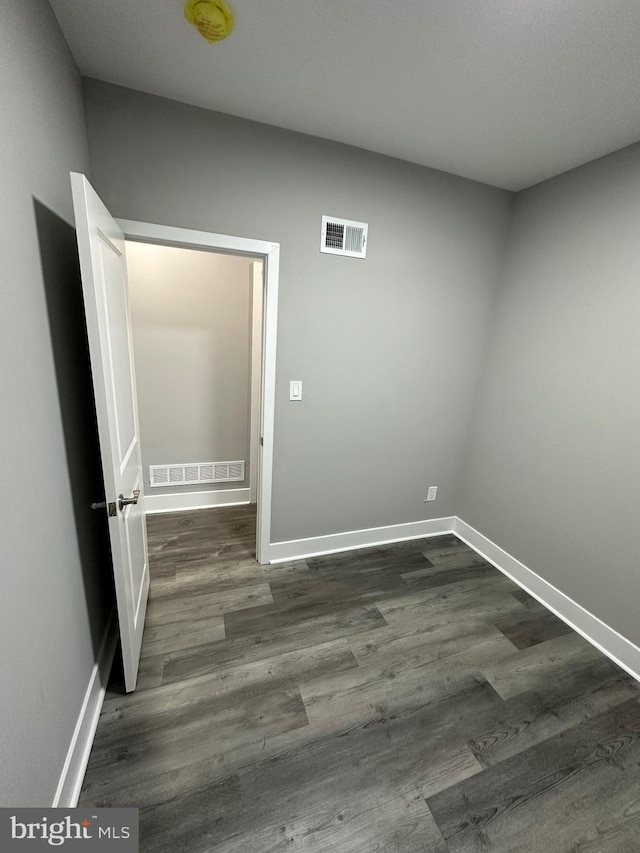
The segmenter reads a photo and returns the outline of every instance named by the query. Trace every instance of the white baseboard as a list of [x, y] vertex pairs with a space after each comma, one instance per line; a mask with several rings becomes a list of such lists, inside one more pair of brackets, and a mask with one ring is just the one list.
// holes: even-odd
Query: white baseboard
[[250, 500], [250, 488], [239, 488], [237, 489], [210, 490], [186, 493], [160, 494], [145, 494], [145, 512], [148, 514], [183, 511], [232, 505], [248, 504]]
[[519, 561], [458, 517], [454, 519], [453, 532], [457, 536], [537, 600], [638, 681], [640, 681], [640, 648], [561, 591]]
[[118, 636], [115, 610], [109, 620], [98, 654], [98, 659], [93, 669], [69, 747], [52, 805], [53, 807], [74, 808], [77, 804], [103, 703]]
[[426, 520], [374, 528], [273, 543], [268, 546], [268, 558], [270, 563], [275, 563], [300, 559], [326, 554], [357, 549], [401, 541], [451, 533], [454, 520], [453, 516]]

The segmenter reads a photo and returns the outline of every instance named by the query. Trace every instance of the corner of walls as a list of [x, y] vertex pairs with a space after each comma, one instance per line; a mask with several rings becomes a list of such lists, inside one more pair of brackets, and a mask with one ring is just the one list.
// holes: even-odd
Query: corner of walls
[[502, 238], [501, 250], [495, 270], [495, 284], [486, 322], [483, 340], [475, 366], [475, 378], [471, 387], [466, 421], [454, 491], [454, 510], [458, 512], [466, 474], [467, 463], [471, 450], [471, 443], [476, 418], [480, 408], [483, 396], [483, 385], [486, 374], [493, 332], [497, 323], [497, 310], [503, 289], [506, 285], [508, 277], [507, 271], [510, 247], [516, 219], [517, 209], [521, 193], [509, 192], [509, 206]]
[[452, 532], [510, 579], [540, 602], [543, 606], [561, 619], [590, 643], [633, 677], [636, 681], [640, 682], [640, 648], [583, 606], [461, 519], [456, 517], [453, 522]]
[[636, 508], [640, 505], [640, 457], [637, 428], [640, 417], [640, 396], [637, 392], [637, 366], [640, 361], [640, 291], [637, 282], [640, 254], [638, 239], [637, 199], [640, 192], [640, 143], [520, 192], [517, 198], [502, 285], [498, 295], [476, 406], [471, 422], [456, 506], [457, 514], [574, 601], [633, 644], [640, 640], [635, 603], [640, 595], [640, 579], [637, 572], [640, 537]]
[[640, 682], [640, 648], [601, 619], [459, 517], [451, 516], [419, 522], [409, 523], [290, 541], [273, 543], [268, 548], [269, 563], [288, 562], [336, 553], [452, 533], [538, 601], [634, 678]]

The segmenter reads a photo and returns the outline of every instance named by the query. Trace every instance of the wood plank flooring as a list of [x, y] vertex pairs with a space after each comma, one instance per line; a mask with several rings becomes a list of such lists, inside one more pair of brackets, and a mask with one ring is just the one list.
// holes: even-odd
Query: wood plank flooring
[[142, 853], [308, 853], [470, 853], [474, 851], [548, 853], [635, 853], [640, 850], [640, 692], [633, 680], [456, 538], [448, 535], [266, 567], [254, 561], [255, 514], [251, 507], [233, 507], [148, 518], [152, 582], [137, 692], [126, 696], [116, 668], [101, 716], [81, 796], [84, 806], [139, 806]]

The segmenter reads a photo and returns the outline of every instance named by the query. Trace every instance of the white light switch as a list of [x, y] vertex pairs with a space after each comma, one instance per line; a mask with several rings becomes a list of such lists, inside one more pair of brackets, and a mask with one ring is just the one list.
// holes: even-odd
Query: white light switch
[[298, 380], [290, 380], [290, 401], [302, 401], [302, 381]]

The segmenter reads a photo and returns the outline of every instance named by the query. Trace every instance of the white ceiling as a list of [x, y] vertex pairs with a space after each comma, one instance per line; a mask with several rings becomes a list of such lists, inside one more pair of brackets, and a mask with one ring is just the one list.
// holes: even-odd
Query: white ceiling
[[513, 190], [523, 188], [640, 139], [640, 0], [354, 0], [229, 0], [236, 17], [236, 29], [226, 41], [210, 45], [183, 19], [181, 0], [49, 0], [83, 75], [207, 108], [339, 141]]

